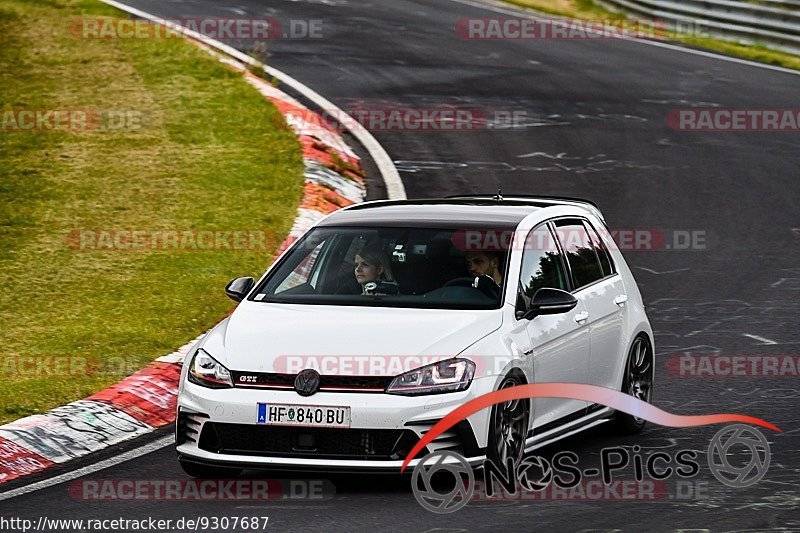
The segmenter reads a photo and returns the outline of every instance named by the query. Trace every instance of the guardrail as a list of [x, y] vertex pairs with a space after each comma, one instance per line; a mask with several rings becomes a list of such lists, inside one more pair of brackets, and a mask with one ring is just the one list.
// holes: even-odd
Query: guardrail
[[730, 0], [595, 0], [601, 5], [609, 9], [644, 16], [662, 21], [669, 27], [680, 31], [682, 28], [701, 29], [708, 34], [730, 40], [732, 38], [744, 44], [762, 44], [767, 47], [781, 50], [800, 55], [800, 0], [760, 0], [761, 4]]

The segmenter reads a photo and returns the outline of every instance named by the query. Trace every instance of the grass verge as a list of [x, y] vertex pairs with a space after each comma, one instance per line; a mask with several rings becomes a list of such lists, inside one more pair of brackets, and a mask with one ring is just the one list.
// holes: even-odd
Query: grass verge
[[[701, 37], [670, 32], [668, 40], [683, 44], [690, 47], [714, 51], [727, 55], [793, 69], [800, 70], [800, 56], [773, 50], [759, 44], [745, 45], [729, 41], [708, 37]], [[509, 3], [523, 7], [531, 8], [548, 14], [578, 19], [603, 19], [618, 20], [626, 18], [622, 13], [610, 11], [596, 4], [591, 0], [503, 0]]]
[[[4, 381], [0, 393], [0, 423], [84, 397], [111, 384], [160, 355], [168, 353], [224, 317], [233, 305], [221, 289], [234, 276], [262, 273], [291, 225], [302, 195], [303, 167], [300, 146], [276, 109], [238, 75], [183, 39], [85, 39], [74, 29], [83, 17], [128, 17], [94, 0], [0, 0], [0, 155], [0, 356]], [[94, 127], [82, 127], [80, 118], [61, 127], [24, 129], [22, 110], [85, 112]], [[148, 236], [132, 238], [125, 230], [142, 230]]]

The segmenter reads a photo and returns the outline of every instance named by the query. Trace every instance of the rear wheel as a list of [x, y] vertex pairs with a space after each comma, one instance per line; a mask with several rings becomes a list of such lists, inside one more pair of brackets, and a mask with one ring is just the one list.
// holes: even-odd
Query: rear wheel
[[[654, 368], [653, 359], [653, 350], [648, 338], [644, 336], [638, 336], [631, 347], [626, 364], [626, 368], [623, 380], [622, 391], [627, 394], [650, 404], [652, 397]], [[646, 424], [645, 420], [617, 410], [614, 421], [616, 428], [622, 434], [634, 434], [640, 432]]]
[[[490, 421], [488, 451], [489, 458], [497, 465], [505, 465], [508, 457], [513, 458], [515, 467], [520, 463], [524, 452], [528, 429], [529, 415], [529, 402], [525, 399], [519, 399], [493, 405]], [[508, 388], [524, 384], [519, 376], [511, 375], [506, 377], [498, 389]]]
[[184, 472], [190, 476], [203, 479], [231, 479], [239, 476], [243, 470], [238, 468], [222, 467], [206, 465], [187, 461], [179, 458], [180, 465]]

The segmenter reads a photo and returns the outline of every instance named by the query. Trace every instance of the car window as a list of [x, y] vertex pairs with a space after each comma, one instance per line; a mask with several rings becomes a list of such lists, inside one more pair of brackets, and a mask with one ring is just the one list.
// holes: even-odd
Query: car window
[[520, 308], [527, 308], [536, 291], [543, 287], [569, 290], [566, 273], [562, 262], [562, 258], [553, 236], [547, 225], [545, 224], [531, 230], [526, 238], [523, 253], [520, 276], [520, 297], [522, 301], [517, 301]]
[[[513, 235], [513, 228], [506, 228], [376, 227], [315, 227], [296, 244], [262, 282], [253, 294], [252, 300], [264, 302], [334, 305], [356, 305], [450, 309], [497, 309], [502, 303], [502, 285], [508, 253], [508, 241], [499, 237], [507, 233]], [[468, 268], [468, 258], [486, 257], [486, 273], [494, 282], [473, 286], [475, 277]]]
[[277, 294], [292, 288], [308, 283], [314, 271], [314, 267], [326, 241], [323, 241], [305, 252], [304, 257], [275, 289], [275, 293]]
[[589, 222], [584, 220], [584, 224], [589, 234], [592, 243], [599, 258], [604, 276], [608, 276], [616, 272], [613, 262], [605, 245], [597, 232]]
[[573, 219], [557, 220], [555, 224], [558, 239], [565, 254], [571, 271], [574, 284], [574, 289], [578, 289], [604, 277], [602, 268], [598, 257], [581, 220]]

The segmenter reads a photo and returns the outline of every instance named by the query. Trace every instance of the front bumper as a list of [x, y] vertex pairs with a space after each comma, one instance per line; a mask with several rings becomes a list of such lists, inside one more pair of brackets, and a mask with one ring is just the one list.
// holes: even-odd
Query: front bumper
[[[278, 470], [345, 470], [398, 471], [412, 446], [439, 420], [464, 403], [493, 390], [495, 378], [476, 378], [466, 392], [411, 397], [379, 393], [321, 392], [309, 397], [303, 397], [292, 391], [257, 390], [244, 388], [222, 389], [209, 389], [184, 381], [179, 393], [176, 429], [176, 448], [181, 460], [206, 464], [263, 468]], [[349, 429], [285, 427], [256, 424], [258, 402], [306, 405], [349, 406], [351, 410], [351, 425]], [[489, 410], [485, 409], [469, 417], [434, 440], [409, 465], [414, 465], [429, 452], [447, 450], [459, 453], [474, 465], [482, 462], [485, 457]]]

